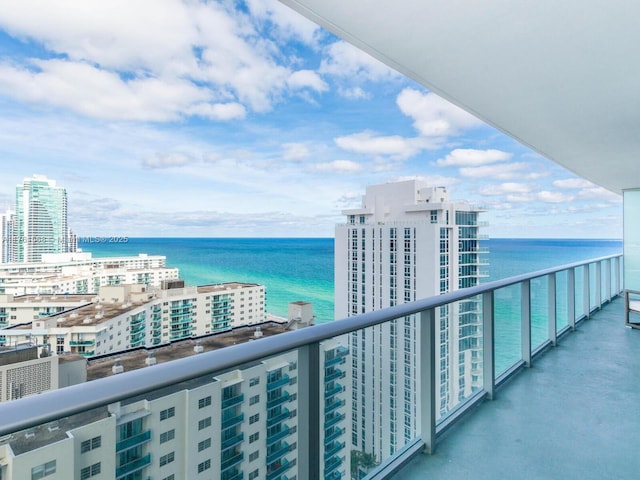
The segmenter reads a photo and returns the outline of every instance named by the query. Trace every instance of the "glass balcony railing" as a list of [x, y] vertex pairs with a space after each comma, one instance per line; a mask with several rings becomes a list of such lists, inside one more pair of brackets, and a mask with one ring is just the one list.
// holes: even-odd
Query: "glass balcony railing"
[[[0, 403], [0, 464], [10, 462], [14, 478], [29, 478], [32, 467], [47, 462], [65, 448], [69, 464], [80, 464], [81, 446], [100, 436], [103, 448], [108, 439], [119, 438], [118, 429], [130, 422], [143, 422], [145, 433], [117, 443], [116, 477], [120, 479], [139, 471], [140, 478], [156, 477], [158, 465], [174, 448], [176, 461], [188, 452], [222, 447], [229, 455], [187, 466], [178, 461], [170, 464], [177, 478], [190, 478], [194, 467], [216, 478], [246, 478], [259, 467], [261, 479], [276, 480], [284, 477], [341, 479], [356, 471], [357, 478], [381, 478], [422, 451], [433, 452], [442, 433], [483, 400], [493, 398], [496, 388], [523, 368], [622, 290], [622, 256], [615, 255], [517, 276], [381, 310], [174, 360], [73, 386]], [[381, 404], [376, 412], [385, 412], [383, 428], [369, 437], [365, 428], [373, 412], [361, 410], [375, 391]], [[92, 461], [113, 462], [113, 447], [91, 450]], [[242, 393], [223, 401], [222, 390], [235, 384]], [[345, 361], [326, 367], [325, 358], [332, 353]], [[268, 399], [267, 393], [286, 386], [282, 397]], [[224, 440], [224, 430], [238, 426], [239, 434]], [[270, 417], [266, 412], [268, 405], [283, 410]], [[201, 409], [192, 399], [210, 398]], [[275, 403], [286, 397], [288, 410]], [[170, 434], [176, 445], [161, 443]], [[376, 362], [369, 361], [374, 351], [376, 347]], [[214, 464], [221, 470], [212, 474]], [[1, 455], [11, 447], [11, 455]], [[122, 464], [130, 456], [135, 459]]]
[[142, 433], [122, 440], [116, 443], [116, 452], [118, 452], [149, 442], [151, 437], [151, 431], [146, 431]]

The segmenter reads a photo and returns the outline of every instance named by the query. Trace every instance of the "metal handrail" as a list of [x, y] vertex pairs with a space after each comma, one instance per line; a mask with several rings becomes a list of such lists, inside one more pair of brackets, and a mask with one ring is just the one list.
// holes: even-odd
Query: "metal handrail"
[[12, 401], [0, 403], [0, 437], [85, 411], [207, 375], [235, 368], [245, 364], [293, 350], [400, 318], [429, 310], [544, 276], [611, 259], [622, 257], [621, 253], [545, 269], [435, 296], [315, 326], [293, 331], [184, 358], [146, 368], [67, 387]]

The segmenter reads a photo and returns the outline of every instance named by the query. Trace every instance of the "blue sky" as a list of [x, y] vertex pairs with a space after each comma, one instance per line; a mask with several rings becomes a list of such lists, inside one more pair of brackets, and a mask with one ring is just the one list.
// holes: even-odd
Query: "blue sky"
[[0, 209], [13, 207], [16, 184], [35, 173], [54, 178], [68, 190], [70, 224], [79, 235], [164, 236], [332, 236], [335, 224], [343, 221], [340, 210], [358, 206], [366, 185], [418, 177], [449, 188], [452, 197], [487, 206], [488, 235], [495, 237], [621, 238], [621, 197], [581, 179], [455, 107], [273, 0], [222, 1], [118, 0], [104, 2], [4, 0], [0, 18]]

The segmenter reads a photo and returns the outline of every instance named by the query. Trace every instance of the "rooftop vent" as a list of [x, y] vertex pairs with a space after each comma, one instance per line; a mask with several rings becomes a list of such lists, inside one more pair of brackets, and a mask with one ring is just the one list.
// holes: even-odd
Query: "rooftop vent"
[[202, 353], [204, 350], [200, 340], [197, 340], [194, 347], [194, 352], [197, 353]]
[[122, 364], [120, 359], [116, 359], [113, 366], [112, 367], [112, 374], [114, 375], [119, 374], [124, 372], [124, 368]]
[[145, 365], [148, 366], [156, 365], [157, 364], [157, 360], [153, 351], [149, 351], [147, 354], [147, 358], [145, 360]]

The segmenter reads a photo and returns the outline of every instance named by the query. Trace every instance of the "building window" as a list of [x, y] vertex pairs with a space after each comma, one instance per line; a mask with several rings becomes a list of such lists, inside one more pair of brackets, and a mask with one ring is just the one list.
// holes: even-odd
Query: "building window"
[[199, 464], [198, 465], [198, 473], [202, 473], [203, 471], [208, 470], [211, 466], [211, 461], [212, 460], [208, 459], [207, 460]]
[[175, 476], [176, 475], [172, 474], [168, 476], [163, 478], [162, 480], [175, 480]]
[[250, 479], [248, 480], [255, 480], [259, 475], [259, 470], [257, 469], [251, 472], [250, 473], [248, 478]]
[[160, 457], [159, 465], [161, 467], [165, 465], [174, 461], [175, 457], [174, 451]]
[[256, 460], [259, 456], [259, 451], [253, 451], [249, 456], [249, 460], [250, 462]]
[[160, 438], [160, 444], [165, 443], [175, 438], [175, 429], [171, 429], [171, 430], [161, 433]]
[[92, 465], [81, 469], [80, 476], [80, 480], [85, 480], [90, 478], [101, 473], [101, 463], [99, 462], [97, 463]]
[[200, 452], [206, 449], [211, 447], [211, 439], [209, 438], [206, 439], [198, 443], [198, 451]]
[[254, 414], [256, 415], [252, 415], [249, 420], [250, 422], [250, 424], [257, 423], [255, 422], [259, 421], [259, 414]]
[[53, 460], [46, 463], [32, 468], [31, 471], [31, 480], [37, 480], [56, 473], [56, 460]]
[[160, 420], [162, 421], [175, 416], [175, 407], [171, 407], [169, 408], [161, 411], [160, 414]]
[[85, 453], [94, 449], [100, 448], [101, 444], [101, 436], [97, 436], [89, 440], [83, 441], [81, 444], [81, 453]]
[[255, 395], [250, 398], [250, 405], [253, 405], [259, 402], [259, 395]]
[[260, 382], [260, 378], [258, 377], [254, 377], [250, 379], [249, 386], [254, 386], [259, 384]]
[[201, 430], [210, 426], [212, 421], [211, 417], [208, 417], [203, 419], [198, 422], [198, 429]]
[[211, 396], [208, 396], [201, 399], [199, 399], [199, 401], [198, 405], [200, 409], [204, 408], [211, 405]]
[[253, 443], [259, 439], [259, 432], [257, 432], [249, 436], [249, 443]]

